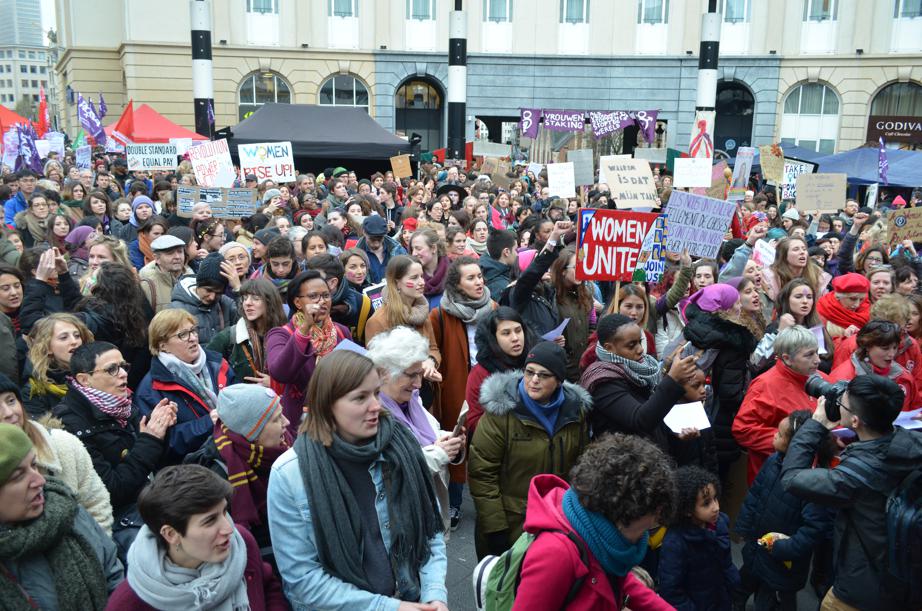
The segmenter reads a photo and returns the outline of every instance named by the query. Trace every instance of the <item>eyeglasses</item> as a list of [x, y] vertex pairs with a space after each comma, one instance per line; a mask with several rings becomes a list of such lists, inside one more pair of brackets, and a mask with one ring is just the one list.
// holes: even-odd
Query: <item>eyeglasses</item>
[[121, 369], [128, 373], [131, 367], [129, 363], [123, 361], [119, 363], [113, 363], [104, 368], [92, 371], [91, 373], [103, 372], [113, 377], [117, 377]]
[[306, 299], [311, 302], [318, 303], [316, 302], [331, 300], [332, 296], [328, 291], [327, 293], [310, 293], [300, 296], [301, 298]]
[[181, 331], [169, 337], [176, 337], [182, 341], [188, 341], [193, 335], [197, 338], [199, 337], [199, 333], [197, 328], [192, 328], [185, 330]]
[[536, 378], [540, 381], [545, 381], [554, 377], [554, 375], [550, 373], [546, 372], [540, 372], [532, 370], [526, 369], [524, 372], [524, 377], [529, 379], [532, 378]]

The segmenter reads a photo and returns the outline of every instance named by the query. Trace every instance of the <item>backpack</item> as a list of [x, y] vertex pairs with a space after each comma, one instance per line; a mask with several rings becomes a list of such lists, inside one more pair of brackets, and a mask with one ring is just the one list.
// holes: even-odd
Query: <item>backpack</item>
[[[578, 536], [571, 532], [554, 529], [540, 532], [536, 534], [525, 532], [517, 539], [511, 548], [499, 556], [487, 555], [477, 565], [472, 576], [476, 608], [480, 611], [506, 611], [512, 608], [520, 581], [522, 568], [525, 556], [531, 544], [544, 532], [558, 533], [565, 536], [577, 547], [580, 559], [588, 571], [589, 567], [589, 554], [586, 545]], [[563, 610], [575, 599], [585, 580], [585, 575], [573, 581], [562, 606]]]
[[[881, 591], [887, 591], [892, 598], [915, 608], [922, 606], [922, 469], [914, 469], [888, 495], [886, 502], [887, 548], [883, 568], [879, 571]], [[872, 489], [869, 481], [876, 477], [870, 466], [862, 462], [853, 462], [836, 467]], [[859, 532], [855, 529], [858, 540], [867, 557], [872, 558]], [[849, 526], [853, 526], [849, 516]]]

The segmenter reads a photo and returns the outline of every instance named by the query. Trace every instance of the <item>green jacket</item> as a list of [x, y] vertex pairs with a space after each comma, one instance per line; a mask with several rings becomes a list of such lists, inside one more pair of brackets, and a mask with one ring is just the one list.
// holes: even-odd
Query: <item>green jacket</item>
[[235, 325], [227, 327], [215, 335], [205, 348], [221, 354], [231, 367], [237, 380], [243, 381], [247, 377], [255, 377], [250, 358], [254, 358], [253, 352], [246, 327], [246, 320], [242, 315]]
[[478, 557], [486, 551], [485, 534], [508, 530], [510, 546], [522, 533], [528, 489], [533, 476], [546, 473], [565, 478], [588, 442], [588, 414], [593, 400], [586, 390], [575, 384], [564, 382], [565, 401], [560, 411], [554, 435], [550, 438], [546, 431], [528, 411], [519, 397], [517, 388], [523, 371], [494, 373], [483, 382], [479, 393], [484, 412], [475, 431], [469, 453], [468, 482], [477, 512], [476, 533]]

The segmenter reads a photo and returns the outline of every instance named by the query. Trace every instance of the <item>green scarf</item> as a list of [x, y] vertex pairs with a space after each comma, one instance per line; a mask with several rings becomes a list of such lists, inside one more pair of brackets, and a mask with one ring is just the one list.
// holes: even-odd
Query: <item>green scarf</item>
[[376, 437], [365, 445], [354, 445], [347, 443], [334, 433], [331, 447], [326, 447], [306, 434], [299, 435], [294, 446], [309, 504], [314, 530], [315, 544], [322, 566], [333, 576], [366, 591], [371, 588], [362, 570], [362, 518], [356, 499], [342, 472], [333, 460], [333, 455], [339, 460], [368, 462], [382, 457], [389, 516], [393, 533], [389, 548], [392, 566], [409, 564], [409, 574], [414, 581], [401, 594], [408, 600], [418, 600], [419, 592], [419, 569], [429, 558], [431, 538], [443, 530], [432, 478], [419, 444], [409, 429], [382, 412]]
[[[50, 568], [60, 609], [103, 610], [107, 602], [107, 582], [100, 563], [94, 551], [88, 542], [74, 531], [74, 522], [78, 509], [78, 505], [72, 493], [63, 483], [49, 477], [44, 488], [45, 504], [43, 514], [31, 521], [0, 529], [0, 559], [14, 561], [40, 555], [45, 557]], [[0, 576], [0, 600], [4, 609], [28, 611], [33, 608], [20, 587], [5, 571]]]

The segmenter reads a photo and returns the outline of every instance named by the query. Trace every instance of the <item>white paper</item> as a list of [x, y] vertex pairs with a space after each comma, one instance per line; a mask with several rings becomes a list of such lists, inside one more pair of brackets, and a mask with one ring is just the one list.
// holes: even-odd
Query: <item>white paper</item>
[[901, 412], [895, 420], [893, 424], [906, 429], [918, 429], [922, 428], [922, 420], [914, 419], [922, 414], [922, 408]]
[[758, 240], [753, 250], [752, 259], [764, 268], [769, 267], [774, 262], [776, 254], [776, 249], [773, 244], [766, 240]]
[[623, 154], [615, 155], [600, 156], [599, 178], [598, 179], [600, 184], [610, 184], [610, 183], [604, 169], [607, 163], [617, 159], [632, 159], [631, 155]]
[[664, 418], [664, 423], [676, 434], [680, 434], [683, 429], [690, 428], [694, 428], [700, 431], [712, 427], [709, 421], [702, 402], [698, 401], [689, 403], [676, 404]]
[[40, 139], [38, 140], [34, 140], [34, 145], [37, 152], [40, 158], [46, 159], [50, 150], [50, 143], [46, 140]]
[[567, 198], [576, 196], [574, 173], [574, 167], [572, 162], [551, 163], [547, 165], [548, 184], [550, 195]]
[[710, 187], [712, 182], [712, 162], [711, 158], [677, 158], [674, 160], [675, 168], [673, 183], [675, 188], [696, 187]]
[[809, 329], [814, 335], [816, 337], [818, 345], [818, 355], [822, 356], [823, 355], [827, 354], [825, 343], [825, 338], [822, 325], [817, 325]]
[[540, 337], [540, 338], [548, 341], [552, 341], [558, 337], [562, 335], [563, 331], [566, 327], [570, 320], [570, 318], [565, 318], [558, 327], [555, 328]]

